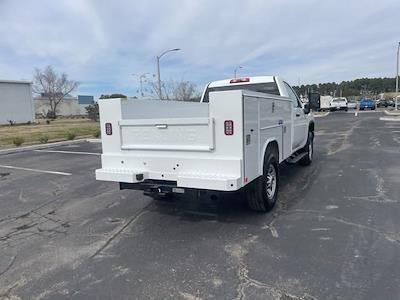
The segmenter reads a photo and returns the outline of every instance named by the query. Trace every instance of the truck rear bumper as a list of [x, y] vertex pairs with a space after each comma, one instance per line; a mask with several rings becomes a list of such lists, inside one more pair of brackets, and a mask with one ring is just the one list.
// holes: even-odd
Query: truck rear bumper
[[[198, 173], [180, 173], [176, 175], [174, 179], [177, 183], [177, 187], [212, 190], [227, 191], [234, 191], [239, 189], [243, 186], [242, 182], [243, 182], [242, 178], [229, 175]], [[160, 180], [160, 174], [153, 174], [149, 172], [143, 172], [138, 170], [120, 169], [103, 169], [105, 168], [96, 170], [96, 180], [130, 183], [140, 183], [147, 179], [156, 179]], [[169, 176], [168, 180], [171, 180]]]
[[348, 109], [347, 105], [346, 107], [330, 107], [330, 111], [336, 111], [347, 110]]

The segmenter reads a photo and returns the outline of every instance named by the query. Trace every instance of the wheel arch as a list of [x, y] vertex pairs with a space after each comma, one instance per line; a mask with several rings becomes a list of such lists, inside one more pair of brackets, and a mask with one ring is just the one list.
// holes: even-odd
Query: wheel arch
[[260, 161], [260, 165], [259, 169], [261, 174], [262, 174], [264, 165], [265, 157], [266, 159], [266, 154], [272, 151], [273, 152], [275, 153], [278, 163], [280, 162], [279, 160], [280, 154], [278, 141], [275, 139], [270, 139], [266, 141], [263, 148], [262, 156]]
[[309, 131], [313, 132], [313, 134], [315, 129], [315, 125], [314, 121], [311, 121], [309, 124]]

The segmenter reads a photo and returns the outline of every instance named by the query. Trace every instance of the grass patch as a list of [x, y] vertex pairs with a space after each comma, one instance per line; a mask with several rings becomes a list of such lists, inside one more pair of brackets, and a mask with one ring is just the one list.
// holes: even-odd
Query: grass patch
[[50, 138], [46, 135], [43, 135], [39, 137], [39, 142], [42, 143], [47, 143], [49, 139]]
[[24, 142], [24, 138], [19, 136], [18, 137], [14, 137], [13, 140], [13, 144], [18, 147], [19, 146], [21, 146]]
[[97, 134], [99, 130], [99, 123], [86, 119], [57, 119], [48, 123], [42, 119], [38, 120], [39, 124], [21, 125], [8, 126], [10, 125], [0, 126], [0, 147], [6, 147], [14, 144], [14, 138], [17, 137], [23, 138], [24, 144], [33, 144], [64, 140], [71, 139], [71, 134], [75, 135], [72, 139], [76, 138], [91, 137]]
[[72, 132], [67, 132], [66, 136], [67, 140], [74, 140], [76, 136], [76, 134]]
[[101, 136], [101, 132], [99, 128], [93, 135], [95, 138], [100, 138]]

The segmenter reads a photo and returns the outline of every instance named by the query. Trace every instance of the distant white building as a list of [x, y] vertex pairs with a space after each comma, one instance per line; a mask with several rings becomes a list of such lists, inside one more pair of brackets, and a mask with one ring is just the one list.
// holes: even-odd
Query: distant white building
[[0, 80], [0, 124], [7, 124], [11, 122], [18, 123], [22, 123], [33, 122], [35, 114], [33, 104], [31, 82], [26, 81]]
[[[67, 96], [56, 106], [56, 114], [59, 116], [71, 116], [80, 115], [80, 109], [77, 98], [71, 96]], [[47, 96], [42, 95], [34, 98], [34, 106], [36, 115], [45, 117], [50, 110], [50, 102]]]
[[[57, 104], [56, 112], [58, 116], [71, 116], [86, 115], [87, 113], [85, 107], [93, 103], [94, 99], [93, 96], [82, 96], [74, 97], [69, 95], [64, 97], [58, 105]], [[41, 95], [34, 98], [34, 106], [36, 115], [45, 117], [50, 109], [50, 103], [49, 99], [45, 95]]]

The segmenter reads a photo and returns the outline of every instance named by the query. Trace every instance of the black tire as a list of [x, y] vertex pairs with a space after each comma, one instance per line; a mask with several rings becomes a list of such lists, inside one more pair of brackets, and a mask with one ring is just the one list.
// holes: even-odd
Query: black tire
[[303, 152], [307, 153], [301, 160], [300, 158], [299, 164], [303, 166], [307, 166], [311, 164], [312, 163], [314, 146], [313, 144], [314, 138], [314, 134], [311, 130], [310, 132], [309, 130], [307, 142], [304, 148], [303, 147]]
[[360, 108], [359, 110], [364, 110], [364, 108]]
[[278, 155], [273, 151], [267, 152], [264, 160], [263, 175], [256, 179], [246, 187], [246, 197], [249, 207], [253, 210], [261, 212], [267, 212], [271, 210], [274, 206], [276, 202], [279, 188], [279, 170]]

